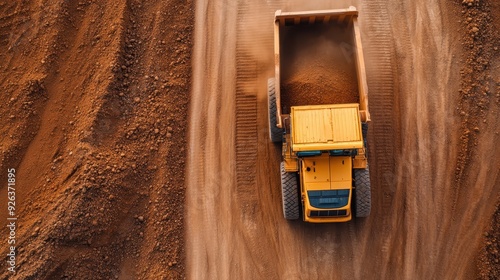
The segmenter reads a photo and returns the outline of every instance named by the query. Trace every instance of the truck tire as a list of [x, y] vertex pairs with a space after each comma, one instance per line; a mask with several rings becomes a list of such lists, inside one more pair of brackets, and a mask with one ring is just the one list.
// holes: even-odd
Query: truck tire
[[356, 217], [368, 217], [371, 211], [371, 187], [369, 169], [368, 167], [365, 169], [354, 169], [355, 189], [355, 213]]
[[298, 188], [297, 183], [296, 173], [290, 173], [285, 171], [284, 162], [281, 162], [281, 182], [282, 200], [283, 212], [285, 219], [291, 220], [295, 220], [299, 218], [300, 211], [299, 206]]
[[366, 156], [368, 156], [368, 144], [367, 140], [368, 128], [368, 123], [362, 123], [362, 133], [365, 149]]
[[277, 122], [277, 118], [276, 114], [277, 110], [276, 102], [275, 87], [275, 78], [272, 78], [268, 79], [268, 106], [269, 126], [270, 140], [273, 142], [281, 142], [282, 140], [282, 129], [281, 129], [276, 126]]

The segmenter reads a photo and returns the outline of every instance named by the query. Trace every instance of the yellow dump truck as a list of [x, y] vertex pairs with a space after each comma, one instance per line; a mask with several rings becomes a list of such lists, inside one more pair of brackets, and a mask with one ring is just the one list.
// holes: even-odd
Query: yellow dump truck
[[302, 218], [305, 222], [320, 223], [349, 221], [354, 217], [368, 217], [371, 209], [371, 193], [366, 144], [367, 125], [370, 119], [365, 68], [359, 29], [357, 20], [358, 12], [353, 6], [346, 9], [291, 12], [276, 11], [274, 22], [275, 77], [268, 79], [268, 92], [270, 141], [282, 143], [281, 181], [283, 212], [285, 218], [291, 220]]

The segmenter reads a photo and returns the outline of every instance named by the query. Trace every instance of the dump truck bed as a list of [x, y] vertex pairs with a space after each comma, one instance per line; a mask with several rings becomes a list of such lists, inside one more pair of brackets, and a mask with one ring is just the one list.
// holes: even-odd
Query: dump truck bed
[[363, 148], [363, 139], [358, 104], [340, 104], [338, 105], [295, 106], [291, 108], [291, 118], [292, 124], [291, 139], [293, 151], [317, 151], [332, 150], [355, 149]]
[[348, 9], [311, 11], [303, 12], [283, 12], [279, 9], [275, 14], [275, 64], [277, 116], [277, 126], [282, 127], [280, 115], [290, 113], [292, 106], [358, 103], [362, 122], [370, 121], [367, 103], [367, 90], [365, 68], [357, 19], [358, 11], [353, 7]]

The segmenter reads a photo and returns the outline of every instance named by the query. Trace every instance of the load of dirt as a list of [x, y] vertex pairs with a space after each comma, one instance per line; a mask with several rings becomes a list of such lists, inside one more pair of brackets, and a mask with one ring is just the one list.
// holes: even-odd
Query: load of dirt
[[[192, 2], [179, 0], [164, 2], [124, 1], [105, 2], [93, 1], [40, 1], [9, 1], [0, 3], [0, 66], [0, 86], [5, 102], [0, 103], [0, 148], [0, 181], [7, 182], [7, 169], [16, 169], [15, 215], [18, 225], [15, 232], [15, 274], [7, 269], [8, 263], [4, 261], [0, 264], [0, 279], [185, 279], [184, 218], [186, 134], [191, 72], [190, 60], [194, 11]], [[6, 183], [0, 190], [0, 205], [6, 205], [7, 193]], [[0, 253], [5, 256], [10, 252], [7, 242], [0, 247]], [[0, 229], [0, 236], [9, 236], [6, 226]], [[0, 220], [7, 221], [7, 211], [1, 210]]]
[[355, 80], [349, 72], [339, 68], [321, 66], [315, 67], [314, 66], [308, 69], [304, 69], [300, 70], [287, 80], [283, 82], [281, 89], [282, 93], [283, 107], [290, 108], [291, 106], [310, 105], [334, 104], [347, 103], [359, 103], [359, 94], [357, 90], [357, 83], [353, 83], [353, 79]]
[[336, 24], [299, 26], [284, 27], [281, 52], [281, 101], [284, 113], [289, 112], [290, 106], [354, 103], [359, 103], [358, 83], [356, 74], [353, 38], [348, 26]]

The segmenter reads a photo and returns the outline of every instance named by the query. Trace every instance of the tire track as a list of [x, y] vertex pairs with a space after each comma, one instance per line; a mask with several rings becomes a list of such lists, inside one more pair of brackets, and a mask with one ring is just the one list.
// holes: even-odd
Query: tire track
[[394, 43], [392, 39], [392, 33], [385, 1], [377, 0], [368, 2], [361, 2], [360, 22], [364, 22], [361, 26], [366, 63], [367, 79], [369, 94], [369, 104], [372, 121], [368, 135], [371, 145], [369, 161], [372, 171], [372, 200], [376, 206], [372, 215], [382, 218], [381, 230], [385, 232], [381, 247], [382, 251], [382, 258], [378, 260], [381, 271], [380, 276], [387, 276], [389, 264], [391, 260], [391, 247], [394, 251], [392, 235], [395, 233], [391, 232], [393, 220], [389, 219], [394, 209], [396, 191], [395, 154], [396, 141], [394, 133], [396, 126], [394, 122], [394, 113], [396, 104], [394, 82]]
[[254, 32], [253, 28], [266, 27], [270, 25], [269, 18], [269, 13], [259, 13], [255, 9], [255, 3], [241, 1], [238, 6], [238, 17], [236, 43], [236, 76], [235, 117], [236, 121], [235, 132], [236, 167], [236, 180], [237, 186], [236, 193], [238, 206], [241, 210], [239, 220], [243, 242], [250, 258], [246, 260], [243, 271], [253, 271], [259, 279], [273, 279], [277, 275], [271, 274], [273, 258], [264, 253], [264, 246], [259, 237], [259, 227], [262, 208], [261, 186], [257, 184], [259, 143], [258, 114], [263, 114], [258, 112], [258, 93], [264, 84], [260, 84], [263, 66], [258, 55], [254, 52], [260, 49], [263, 44], [272, 46], [272, 32]]
[[236, 122], [235, 131], [236, 153], [236, 170], [237, 192], [237, 197], [251, 203], [256, 204], [256, 199], [252, 194], [257, 193], [256, 188], [257, 161], [258, 141], [257, 116], [257, 100], [258, 76], [259, 72], [258, 61], [253, 57], [249, 51], [256, 47], [262, 40], [262, 36], [253, 37], [248, 35], [248, 27], [257, 20], [257, 17], [249, 12], [249, 4], [245, 3], [241, 3], [238, 7], [238, 17], [236, 45], [236, 89], [235, 106], [236, 110], [235, 114]]
[[257, 159], [257, 98], [254, 90], [257, 77], [257, 67], [255, 62], [249, 57], [241, 53], [241, 47], [237, 45], [237, 57], [236, 61], [237, 65], [236, 96], [236, 125], [235, 129], [236, 145], [236, 177], [238, 185], [237, 189], [238, 193], [244, 195], [250, 191], [255, 185], [256, 166], [255, 163]]

